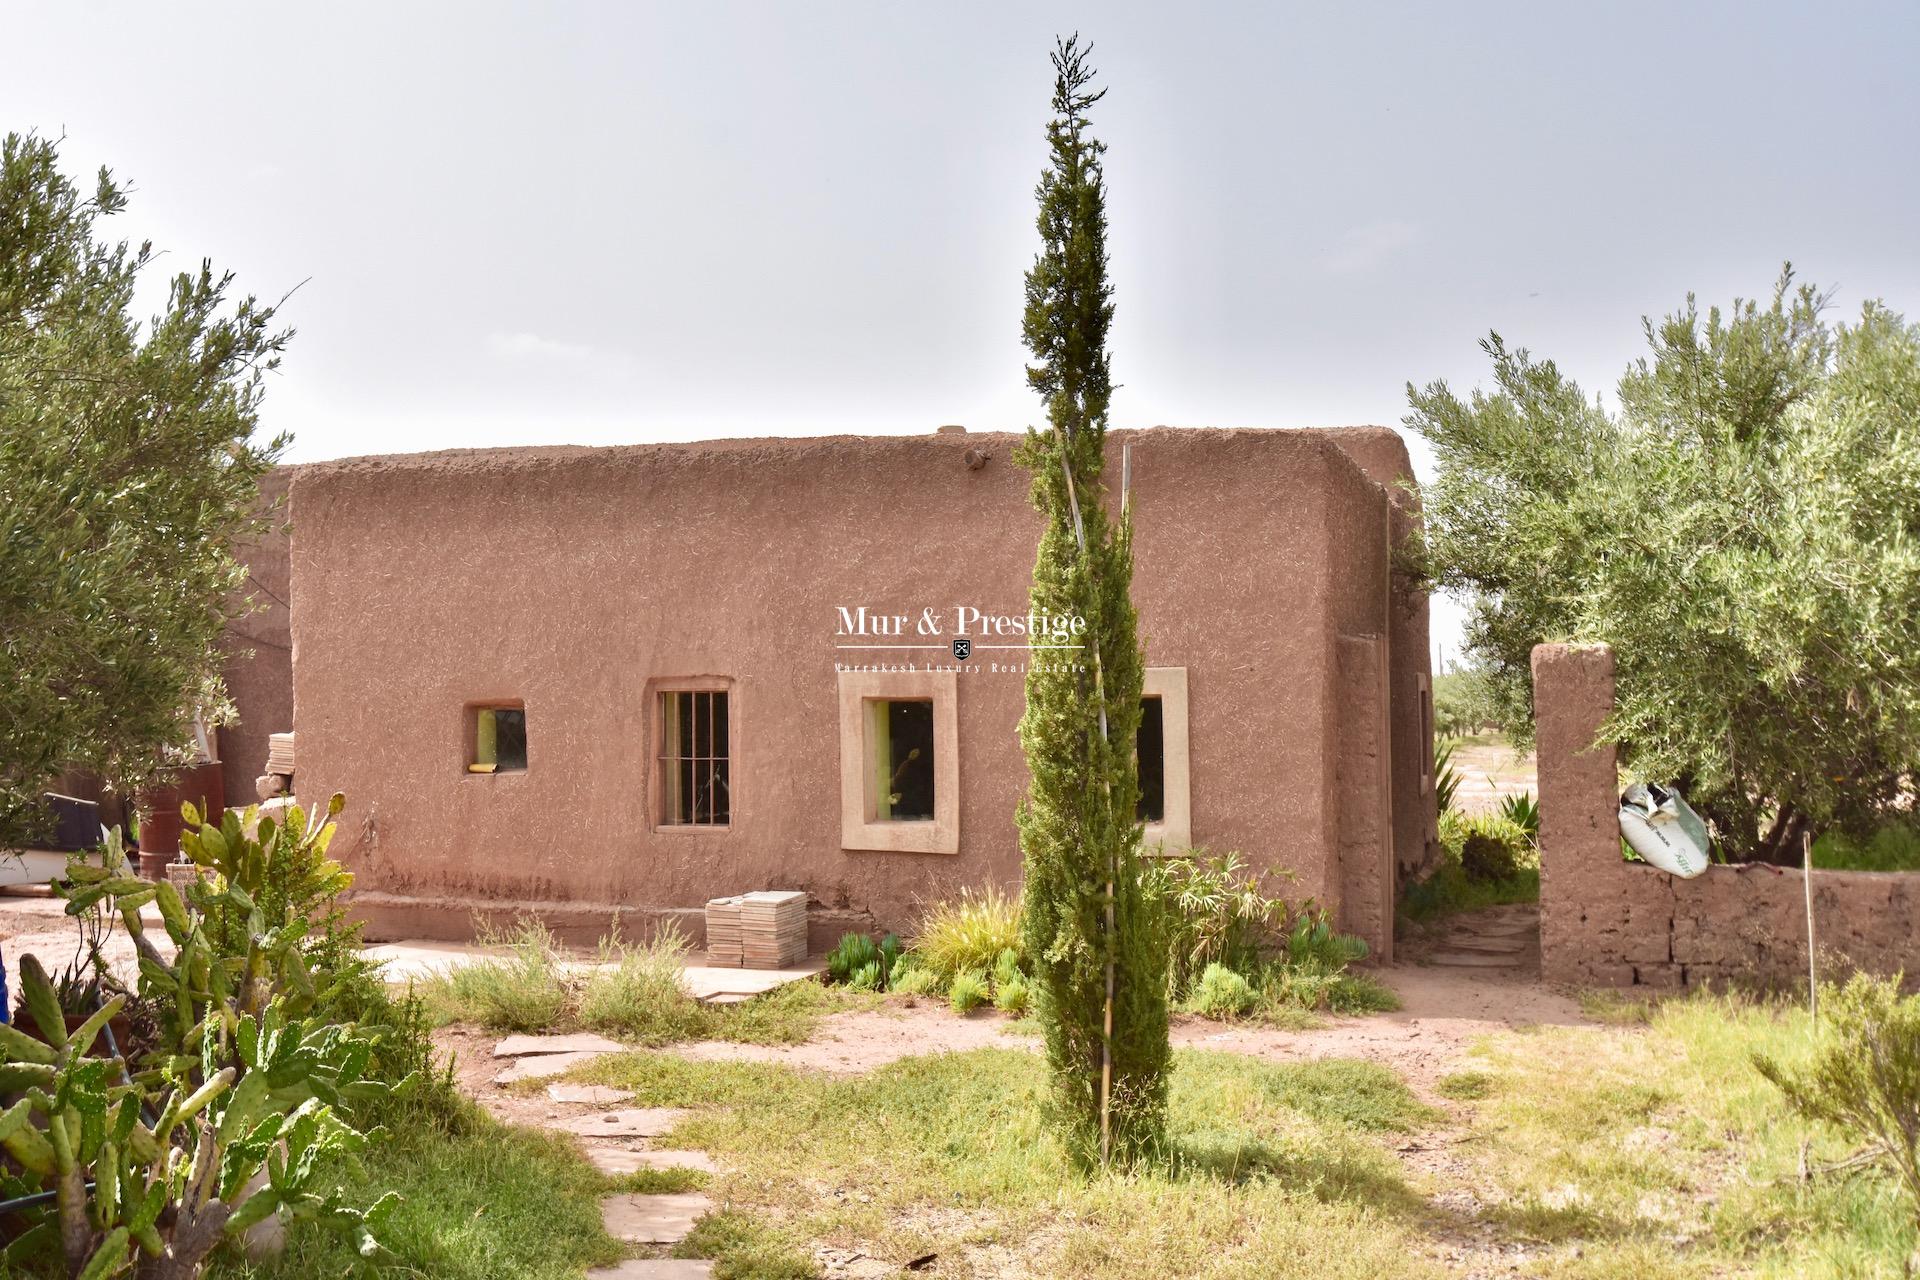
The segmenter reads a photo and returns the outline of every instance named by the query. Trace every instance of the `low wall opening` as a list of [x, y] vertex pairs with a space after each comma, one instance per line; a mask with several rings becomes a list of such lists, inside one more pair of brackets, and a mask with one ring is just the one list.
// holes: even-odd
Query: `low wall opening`
[[[1617, 815], [1620, 783], [1615, 747], [1595, 740], [1614, 703], [1614, 656], [1607, 646], [1540, 645], [1532, 651], [1541, 827], [1541, 970], [1546, 980], [1592, 987], [1789, 986], [1804, 983], [1808, 971], [1805, 888], [1802, 870], [1761, 864], [1714, 865], [1696, 879], [1683, 879], [1621, 857]], [[1920, 978], [1920, 872], [1816, 871], [1812, 886], [1816, 949], [1822, 961], [1822, 977], [1840, 977], [1839, 966]]]

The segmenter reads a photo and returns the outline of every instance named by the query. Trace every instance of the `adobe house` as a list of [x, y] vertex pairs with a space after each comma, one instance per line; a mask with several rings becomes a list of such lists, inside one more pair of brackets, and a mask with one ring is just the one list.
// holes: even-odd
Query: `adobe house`
[[[806, 889], [816, 950], [851, 928], [911, 928], [921, 903], [990, 883], [1017, 890], [1021, 866], [1013, 815], [1027, 783], [1017, 732], [1027, 660], [1072, 660], [1070, 626], [1025, 616], [1039, 523], [1011, 454], [1017, 436], [946, 430], [922, 436], [730, 440], [680, 445], [503, 449], [371, 457], [290, 468], [290, 543], [254, 548], [268, 572], [287, 563], [289, 608], [246, 620], [253, 634], [291, 641], [235, 661], [242, 718], [224, 753], [251, 777], [246, 744], [279, 727], [274, 674], [289, 666], [301, 796], [348, 795], [334, 851], [358, 876], [353, 906], [374, 937], [468, 937], [475, 918], [535, 912], [573, 941], [675, 918], [697, 943], [706, 899], [763, 887]], [[1138, 609], [1149, 671], [1141, 756], [1149, 839], [1167, 851], [1202, 844], [1293, 875], [1289, 898], [1313, 898], [1389, 958], [1396, 876], [1425, 862], [1434, 839], [1426, 598], [1393, 574], [1391, 550], [1419, 518], [1406, 451], [1386, 428], [1301, 431], [1159, 429], [1111, 432], [1107, 483], [1116, 491], [1129, 445]]]

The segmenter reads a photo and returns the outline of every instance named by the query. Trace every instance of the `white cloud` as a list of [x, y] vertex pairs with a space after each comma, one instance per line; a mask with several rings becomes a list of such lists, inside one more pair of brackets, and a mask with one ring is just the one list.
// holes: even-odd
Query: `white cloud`
[[1419, 239], [1419, 227], [1403, 221], [1379, 220], [1350, 229], [1320, 255], [1319, 264], [1326, 273], [1336, 275], [1352, 275], [1366, 273], [1383, 265], [1395, 255]]
[[510, 333], [495, 332], [487, 336], [486, 345], [489, 352], [496, 357], [521, 360], [542, 360], [575, 363], [585, 363], [596, 359], [599, 355], [593, 347], [551, 338], [529, 332], [521, 331]]

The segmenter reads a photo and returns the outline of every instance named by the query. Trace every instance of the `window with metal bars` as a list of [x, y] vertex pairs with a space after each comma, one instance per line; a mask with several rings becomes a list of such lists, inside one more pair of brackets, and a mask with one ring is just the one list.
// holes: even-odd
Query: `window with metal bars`
[[730, 819], [729, 702], [726, 690], [667, 690], [660, 693], [661, 737], [660, 779], [661, 783], [660, 825], [728, 826]]

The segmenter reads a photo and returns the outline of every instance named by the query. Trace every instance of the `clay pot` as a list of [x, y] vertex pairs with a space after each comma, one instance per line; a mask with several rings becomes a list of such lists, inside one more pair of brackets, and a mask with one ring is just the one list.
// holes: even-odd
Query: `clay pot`
[[[153, 879], [164, 877], [166, 865], [174, 861], [180, 851], [180, 838], [183, 827], [180, 810], [182, 800], [193, 802], [208, 821], [218, 821], [224, 806], [223, 776], [220, 761], [168, 770], [138, 796], [140, 843], [142, 877]], [[150, 853], [158, 856], [158, 862], [149, 865], [148, 857]]]

